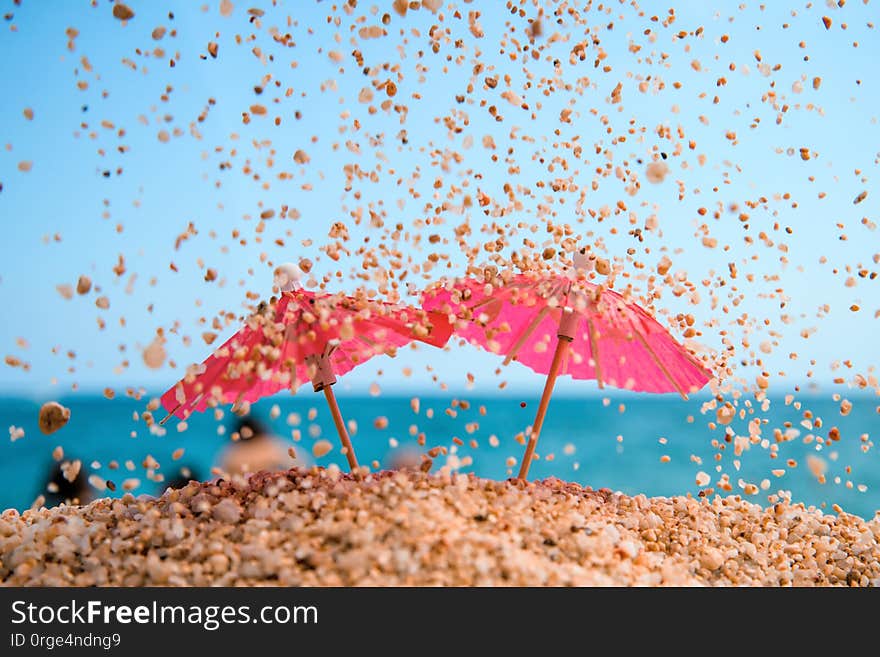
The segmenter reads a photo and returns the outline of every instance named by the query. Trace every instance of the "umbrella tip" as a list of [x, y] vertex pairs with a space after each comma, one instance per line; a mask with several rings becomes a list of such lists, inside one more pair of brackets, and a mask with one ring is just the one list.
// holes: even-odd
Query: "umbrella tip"
[[299, 281], [301, 277], [301, 270], [298, 265], [291, 263], [284, 263], [275, 268], [273, 285], [281, 292], [289, 292], [301, 288]]

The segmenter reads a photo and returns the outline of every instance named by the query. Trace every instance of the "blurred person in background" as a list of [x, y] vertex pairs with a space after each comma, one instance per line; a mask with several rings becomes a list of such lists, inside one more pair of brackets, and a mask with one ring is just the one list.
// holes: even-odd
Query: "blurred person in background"
[[394, 450], [387, 455], [385, 459], [390, 470], [416, 470], [421, 468], [423, 463], [422, 453], [416, 446], [410, 445], [405, 445]]
[[289, 450], [292, 446], [279, 437], [273, 434], [270, 429], [259, 420], [251, 416], [246, 416], [237, 419], [231, 435], [233, 442], [224, 449], [220, 456], [219, 467], [231, 475], [246, 475], [264, 470], [269, 471], [287, 470], [293, 467], [306, 465], [298, 454], [296, 459], [290, 455]]
[[164, 486], [164, 489], [177, 489], [182, 488], [187, 485], [190, 481], [195, 481], [200, 482], [202, 479], [198, 472], [198, 470], [191, 466], [183, 465], [175, 476], [171, 477]]
[[93, 490], [88, 486], [87, 476], [81, 468], [71, 482], [66, 476], [61, 463], [52, 462], [48, 468], [43, 489], [38, 493], [45, 497], [44, 506], [50, 508], [63, 504], [74, 505], [86, 505], [93, 499]]

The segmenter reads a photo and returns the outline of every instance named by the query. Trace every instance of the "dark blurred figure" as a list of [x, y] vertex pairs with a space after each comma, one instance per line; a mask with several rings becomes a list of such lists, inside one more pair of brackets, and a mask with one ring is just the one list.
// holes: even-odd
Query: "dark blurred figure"
[[177, 489], [182, 488], [187, 485], [190, 481], [200, 481], [202, 480], [196, 469], [190, 466], [184, 465], [179, 470], [177, 474], [169, 479], [164, 485], [164, 489]]
[[389, 469], [394, 470], [417, 470], [421, 468], [423, 463], [422, 452], [415, 446], [409, 445], [395, 449], [386, 459], [389, 463]]
[[82, 467], [72, 482], [66, 478], [60, 464], [53, 461], [49, 466], [45, 480], [45, 485], [39, 494], [43, 495], [45, 499], [44, 506], [50, 508], [62, 504], [77, 505], [85, 505], [93, 499], [93, 492], [88, 484], [87, 477]]
[[298, 454], [295, 460], [288, 452], [290, 445], [274, 434], [259, 420], [250, 416], [237, 418], [230, 436], [233, 442], [224, 449], [220, 457], [220, 469], [232, 475], [241, 475], [254, 473], [263, 470], [271, 471], [286, 470], [296, 466], [301, 466], [305, 463]]

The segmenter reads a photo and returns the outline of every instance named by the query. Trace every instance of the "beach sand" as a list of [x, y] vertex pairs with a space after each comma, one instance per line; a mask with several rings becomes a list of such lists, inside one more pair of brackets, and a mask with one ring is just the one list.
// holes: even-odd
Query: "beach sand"
[[512, 481], [491, 481], [463, 475], [430, 475], [417, 471], [382, 472], [357, 479], [334, 470], [314, 469], [255, 475], [248, 482], [192, 483], [155, 499], [101, 499], [86, 506], [3, 513], [0, 523], [0, 580], [6, 585], [620, 585], [880, 585], [880, 522], [842, 513], [832, 515], [787, 502], [764, 508], [735, 497], [711, 499], [631, 497], [606, 490], [597, 491], [554, 479], [525, 484]]

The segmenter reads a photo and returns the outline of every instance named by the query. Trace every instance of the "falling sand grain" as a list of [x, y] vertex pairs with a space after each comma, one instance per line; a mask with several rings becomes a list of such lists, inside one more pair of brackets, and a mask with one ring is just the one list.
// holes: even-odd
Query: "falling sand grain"
[[41, 431], [45, 434], [51, 434], [57, 431], [66, 425], [70, 418], [70, 410], [57, 402], [46, 402], [41, 408], [39, 413], [38, 424]]

